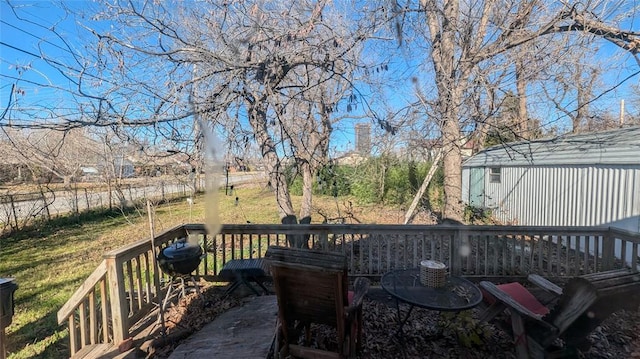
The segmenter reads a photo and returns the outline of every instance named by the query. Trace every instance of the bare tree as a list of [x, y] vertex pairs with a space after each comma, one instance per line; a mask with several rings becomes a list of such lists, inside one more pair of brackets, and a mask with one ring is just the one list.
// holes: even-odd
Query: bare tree
[[[598, 10], [607, 9], [600, 1], [572, 6], [564, 3], [553, 3], [537, 0], [520, 1], [500, 0], [471, 1], [451, 0], [445, 1], [421, 0], [418, 8], [400, 4], [396, 9], [399, 14], [418, 13], [413, 31], [424, 34], [429, 46], [428, 58], [435, 81], [435, 95], [434, 108], [443, 140], [445, 188], [445, 203], [444, 216], [458, 220], [462, 218], [461, 191], [461, 153], [458, 145], [463, 135], [464, 119], [471, 117], [464, 113], [464, 96], [479, 74], [491, 77], [487, 64], [505, 61], [508, 52], [518, 49], [524, 44], [543, 39], [550, 41], [564, 33], [588, 33], [603, 38], [633, 54], [639, 63], [640, 40], [637, 33], [622, 30], [609, 25], [596, 15]], [[423, 16], [426, 21], [426, 32], [419, 21]]]
[[42, 177], [50, 174], [62, 180], [65, 187], [69, 187], [72, 181], [82, 173], [81, 167], [94, 162], [97, 156], [91, 149], [96, 148], [95, 144], [85, 133], [85, 129], [72, 129], [64, 132], [44, 129], [36, 130], [30, 129], [4, 131], [11, 146], [10, 153], [30, 168], [35, 177]]
[[[276, 200], [280, 217], [295, 216], [286, 182], [283, 159], [290, 155], [298, 160], [307, 184], [312, 173], [326, 158], [334, 111], [339, 103], [348, 101], [361, 44], [370, 33], [373, 25], [348, 22], [335, 8], [331, 8], [323, 1], [264, 5], [242, 1], [220, 2], [213, 0], [196, 6], [177, 7], [119, 4], [105, 8], [98, 18], [108, 18], [137, 30], [122, 35], [114, 32], [95, 32], [99, 40], [96, 52], [100, 63], [111, 64], [122, 62], [122, 66], [105, 66], [101, 72], [111, 71], [109, 78], [123, 80], [112, 91], [122, 97], [147, 99], [136, 104], [128, 103], [119, 106], [110, 99], [96, 118], [114, 121], [116, 117], [125, 125], [153, 124], [156, 131], [178, 124], [196, 112], [208, 122], [222, 126], [226, 139], [246, 139], [250, 136], [258, 143]], [[308, 200], [300, 214], [306, 217], [310, 212]], [[142, 69], [145, 76], [132, 73]], [[134, 86], [143, 90], [134, 93]], [[193, 107], [184, 105], [187, 99]], [[143, 69], [152, 69], [154, 75]]]
[[[341, 118], [338, 112], [349, 113], [356, 106], [355, 71], [366, 74], [381, 69], [361, 63], [359, 57], [363, 42], [375, 34], [380, 21], [387, 21], [389, 12], [382, 14], [375, 9], [351, 8], [351, 4], [322, 1], [298, 1], [293, 4], [208, 0], [197, 4], [178, 2], [102, 2], [86, 10], [68, 9], [68, 15], [75, 15], [79, 25], [95, 38], [95, 44], [87, 43], [87, 53], [78, 53], [64, 40], [65, 36], [54, 27], [50, 31], [62, 44], [61, 49], [74, 55], [72, 64], [63, 63], [43, 52], [40, 56], [70, 79], [74, 87], [69, 91], [76, 101], [74, 113], [47, 107], [33, 113], [33, 119], [25, 119], [26, 111], [11, 99], [0, 126], [65, 128], [82, 126], [117, 127], [119, 136], [126, 142], [152, 142], [167, 141], [175, 144], [191, 142], [197, 149], [201, 139], [199, 127], [191, 119], [196, 115], [210, 123], [234, 151], [249, 147], [248, 140], [257, 143], [273, 187], [280, 217], [295, 216], [283, 171], [285, 158], [295, 158], [308, 185], [314, 170], [326, 161], [332, 125]], [[300, 215], [307, 216], [310, 211], [310, 189], [305, 199]], [[111, 27], [102, 28], [101, 20], [109, 20]], [[32, 26], [41, 26], [37, 22], [22, 18]], [[46, 113], [46, 117], [37, 118], [39, 113]], [[35, 86], [48, 87], [43, 82]], [[387, 127], [385, 120], [377, 119]]]
[[604, 69], [607, 65], [597, 60], [598, 47], [592, 44], [594, 39], [587, 38], [571, 43], [559, 44], [565, 50], [556, 52], [555, 61], [541, 71], [552, 81], [539, 82], [547, 100], [563, 115], [570, 119], [570, 131], [575, 133], [587, 131], [595, 127], [589, 123], [593, 122], [591, 103], [597, 89], [602, 87], [601, 77]]
[[112, 196], [115, 192], [118, 208], [122, 210], [126, 207], [126, 198], [123, 187], [124, 179], [132, 174], [124, 172], [125, 164], [130, 156], [129, 146], [118, 137], [116, 133], [108, 128], [90, 129], [95, 142], [94, 144], [97, 155], [92, 165], [99, 171], [99, 176], [107, 185], [109, 210], [111, 210], [114, 202]]
[[[509, 89], [517, 95], [517, 120], [512, 131], [526, 138], [529, 128], [527, 81], [537, 80], [530, 64], [545, 64], [534, 57], [550, 45], [569, 36], [588, 35], [586, 44], [602, 38], [630, 53], [640, 64], [638, 33], [616, 29], [618, 19], [638, 5], [603, 0], [573, 5], [563, 2], [499, 0], [423, 0], [419, 2], [369, 3], [357, 15], [348, 3], [301, 1], [290, 4], [259, 2], [207, 0], [200, 2], [102, 2], [96, 11], [88, 10], [80, 24], [96, 39], [92, 51], [73, 57], [70, 64], [43, 55], [75, 85], [69, 92], [77, 102], [61, 110], [54, 106], [36, 109], [18, 108], [13, 98], [2, 115], [0, 126], [68, 128], [82, 126], [114, 127], [128, 129], [118, 134], [124, 139], [150, 143], [190, 141], [196, 145], [201, 137], [192, 117], [197, 114], [215, 127], [223, 141], [255, 141], [263, 158], [278, 205], [280, 217], [295, 216], [283, 171], [289, 157], [308, 174], [322, 164], [326, 144], [340, 112], [354, 108], [355, 82], [358, 73], [374, 72], [359, 58], [366, 40], [377, 35], [379, 27], [396, 14], [396, 31], [404, 54], [424, 57], [426, 65], [417, 102], [425, 116], [411, 118], [436, 122], [443, 147], [445, 174], [445, 216], [457, 219], [461, 216], [461, 146], [472, 132], [492, 125], [490, 120], [499, 114]], [[402, 113], [394, 109], [381, 116], [374, 111], [367, 113], [386, 130], [396, 132], [389, 120]], [[75, 55], [74, 49], [58, 34], [64, 49]], [[113, 27], [102, 27], [101, 20], [109, 20]], [[405, 126], [420, 132], [420, 125]], [[23, 94], [19, 85], [12, 94]]]

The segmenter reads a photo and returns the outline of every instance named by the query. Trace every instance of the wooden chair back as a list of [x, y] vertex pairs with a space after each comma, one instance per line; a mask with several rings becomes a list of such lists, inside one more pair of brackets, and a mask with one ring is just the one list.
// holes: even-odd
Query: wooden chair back
[[269, 264], [274, 282], [275, 292], [278, 297], [279, 309], [282, 315], [283, 322], [297, 320], [315, 323], [334, 325], [344, 316], [344, 307], [348, 306], [348, 300], [347, 293], [348, 285], [346, 257], [339, 254], [317, 251], [292, 248], [276, 247], [270, 247], [266, 259]]
[[577, 319], [588, 314], [589, 310], [598, 297], [597, 288], [587, 280], [583, 278], [576, 277], [569, 280], [563, 289], [563, 293], [559, 298], [557, 303], [549, 313], [541, 319], [550, 324], [556, 329], [554, 331], [546, 330], [536, 333], [537, 329], [542, 328], [534, 323], [530, 323], [529, 334], [539, 343], [545, 348], [552, 344], [554, 340], [565, 335], [565, 332], [571, 328], [575, 327]]
[[480, 282], [480, 287], [495, 300], [482, 316], [482, 320], [490, 320], [500, 311], [508, 310], [511, 315], [511, 330], [516, 343], [516, 350], [518, 358], [542, 357], [550, 354], [549, 350], [557, 338], [563, 338], [565, 347], [553, 355], [567, 355], [573, 353], [574, 348], [585, 346], [588, 334], [618, 309], [637, 309], [640, 304], [640, 273], [631, 270], [623, 269], [586, 275], [572, 278], [561, 288], [542, 277], [534, 274], [528, 276], [529, 281], [545, 291], [556, 295], [555, 304], [547, 315], [542, 315], [535, 313], [512, 296], [498, 288], [495, 284], [486, 281]]
[[295, 324], [302, 324], [308, 327], [309, 323], [326, 324], [335, 327], [337, 332], [338, 352], [342, 354], [343, 342], [348, 335], [345, 321], [349, 304], [348, 295], [348, 281], [346, 256], [336, 253], [304, 249], [271, 246], [267, 251], [265, 258], [270, 267], [278, 302], [278, 318], [283, 331], [285, 345], [298, 339], [289, 337]]

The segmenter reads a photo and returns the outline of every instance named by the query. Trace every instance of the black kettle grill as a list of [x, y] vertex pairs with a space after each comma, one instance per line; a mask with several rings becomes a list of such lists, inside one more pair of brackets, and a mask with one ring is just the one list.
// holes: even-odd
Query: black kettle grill
[[157, 258], [160, 269], [166, 274], [173, 277], [190, 275], [199, 265], [202, 259], [203, 251], [199, 244], [187, 242], [186, 240], [180, 240], [161, 250]]

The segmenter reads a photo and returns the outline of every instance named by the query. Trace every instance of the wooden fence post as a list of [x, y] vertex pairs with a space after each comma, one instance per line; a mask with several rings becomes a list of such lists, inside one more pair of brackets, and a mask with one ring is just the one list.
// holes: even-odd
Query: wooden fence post
[[79, 204], [78, 193], [78, 189], [77, 182], [74, 187], [73, 193], [74, 197], [74, 204], [73, 208], [75, 216], [77, 217], [79, 214]]
[[[6, 340], [5, 327], [2, 320], [0, 320], [0, 359], [6, 359]], [[2, 297], [0, 294], [0, 298]]]
[[113, 209], [113, 204], [112, 197], [113, 195], [112, 190], [113, 192], [111, 181], [110, 179], [108, 182], [108, 207], [109, 211], [112, 211]]
[[11, 195], [10, 193], [9, 198], [11, 205], [11, 212], [12, 212], [15, 224], [14, 230], [19, 230], [19, 220], [17, 214], [17, 212], [13, 195]]
[[5, 328], [0, 324], [0, 359], [5, 359], [6, 357], [6, 346], [5, 342], [6, 342]]
[[86, 188], [84, 189], [87, 212], [91, 210], [89, 198], [88, 191]]
[[119, 263], [115, 256], [105, 255], [105, 259], [107, 264], [107, 272], [109, 292], [113, 329], [113, 339], [116, 346], [129, 337], [129, 310], [126, 295], [122, 263]]

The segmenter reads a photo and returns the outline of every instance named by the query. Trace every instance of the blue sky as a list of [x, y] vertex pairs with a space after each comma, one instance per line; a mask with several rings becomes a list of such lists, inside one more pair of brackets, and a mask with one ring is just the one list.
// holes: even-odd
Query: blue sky
[[[67, 78], [61, 73], [60, 69], [77, 75], [81, 68], [74, 58], [72, 52], [82, 53], [83, 40], [96, 38], [76, 23], [76, 19], [67, 14], [55, 3], [47, 1], [17, 1], [12, 2], [20, 18], [16, 17], [10, 6], [3, 0], [0, 4], [0, 12], [2, 16], [0, 23], [0, 101], [3, 110], [9, 102], [13, 84], [17, 91], [13, 93], [13, 101], [18, 101], [23, 104], [34, 103], [44, 107], [48, 105], [58, 108], [69, 108], [69, 115], [77, 115], [76, 103], [67, 100], [77, 91], [77, 84]], [[334, 135], [333, 155], [350, 150], [354, 147], [355, 130], [352, 122], [347, 121], [337, 126]], [[92, 2], [72, 1], [64, 5], [82, 9]], [[53, 66], [40, 58], [42, 52], [58, 66]], [[97, 24], [93, 22], [91, 26], [108, 26], [108, 24]], [[56, 33], [49, 30], [55, 29]]]
[[[71, 55], [68, 51], [61, 38], [56, 37], [48, 28], [54, 28], [63, 33], [68, 33], [73, 30], [74, 26], [72, 19], [66, 19], [63, 11], [55, 7], [52, 3], [44, 1], [17, 3], [17, 9], [24, 20], [18, 19], [7, 2], [0, 2], [0, 14], [2, 14], [0, 21], [0, 39], [3, 43], [0, 49], [0, 54], [3, 65], [2, 70], [3, 75], [8, 73], [26, 80], [48, 83], [60, 81], [60, 78], [46, 62], [40, 59], [41, 50], [54, 56], [56, 61], [63, 63], [67, 62]], [[23, 75], [17, 73], [17, 67], [30, 65], [32, 69]], [[70, 44], [74, 43], [74, 39], [70, 39]]]
[[[13, 99], [24, 104], [35, 103], [43, 106], [47, 104], [63, 108], [71, 106], [64, 99], [69, 95], [64, 92], [72, 91], [76, 86], [58, 70], [41, 58], [42, 53], [66, 72], [75, 73], [81, 68], [74, 60], [72, 53], [80, 43], [76, 39], [78, 32], [73, 19], [66, 17], [64, 11], [55, 7], [53, 3], [46, 1], [20, 1], [13, 3], [19, 11], [18, 15], [23, 19], [18, 19], [6, 2], [0, 2], [0, 53], [1, 69], [0, 101], [4, 110], [8, 102], [12, 86], [17, 87]], [[62, 35], [58, 38], [49, 28], [54, 28]]]
[[[91, 37], [85, 30], [77, 26], [74, 19], [69, 17], [53, 3], [46, 1], [18, 1], [13, 3], [19, 10], [24, 19], [18, 20], [4, 0], [0, 5], [1, 20], [0, 25], [0, 107], [3, 111], [8, 104], [12, 85], [16, 85], [19, 92], [14, 93], [14, 99], [23, 103], [32, 103], [52, 105], [61, 108], [69, 108], [70, 114], [77, 111], [67, 100], [77, 87], [59, 71], [40, 58], [41, 51], [46, 54], [63, 69], [72, 73], [82, 67], [74, 61], [71, 51], [82, 52], [80, 37], [85, 40]], [[625, 98], [627, 111], [637, 115], [638, 111], [629, 87], [638, 83], [638, 76], [628, 79], [619, 86], [615, 86], [640, 68], [636, 62], [630, 55], [622, 53], [616, 46], [603, 44], [601, 55], [606, 58], [620, 56], [623, 60], [615, 62], [615, 68], [603, 78], [604, 84], [595, 95], [603, 95], [593, 104], [600, 108], [608, 108], [616, 114], [621, 100]], [[423, 73], [414, 67], [410, 68], [406, 65], [407, 59], [395, 58], [391, 72], [408, 74], [406, 83], [400, 83], [401, 88], [392, 89], [387, 94], [396, 96], [394, 104], [399, 108], [415, 101], [410, 78], [414, 75], [420, 77]], [[354, 146], [354, 130], [350, 122], [338, 127], [339, 131], [335, 134], [338, 151], [348, 150]], [[546, 121], [551, 124], [564, 122], [563, 115], [549, 111], [549, 107], [532, 104], [530, 109], [538, 116], [544, 116]], [[83, 8], [92, 2], [73, 1], [65, 3], [67, 6]], [[44, 88], [37, 84], [46, 84], [61, 89]], [[429, 78], [421, 77], [420, 83], [429, 84]], [[56, 28], [61, 37], [57, 37], [49, 28]]]

